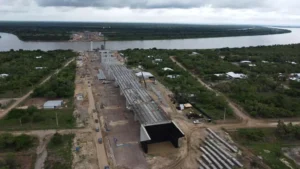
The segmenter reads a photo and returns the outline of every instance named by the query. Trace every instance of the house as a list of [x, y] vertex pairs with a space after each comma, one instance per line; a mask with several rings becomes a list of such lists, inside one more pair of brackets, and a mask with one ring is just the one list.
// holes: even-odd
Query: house
[[252, 67], [256, 67], [256, 64], [250, 64], [247, 66]]
[[167, 75], [166, 77], [173, 79], [180, 77], [180, 75]]
[[37, 70], [43, 69], [48, 67], [35, 67], [36, 71]]
[[0, 74], [0, 78], [4, 78], [9, 76], [10, 75], [3, 73], [5, 74]]
[[223, 60], [225, 59], [225, 56], [221, 55], [218, 57]]
[[179, 110], [184, 110], [184, 104], [179, 104]]
[[262, 60], [262, 63], [269, 63], [269, 61]]
[[286, 61], [286, 62], [291, 64], [296, 65], [297, 63], [293, 61]]
[[153, 56], [149, 55], [150, 56], [146, 56], [149, 58], [153, 58]]
[[251, 61], [247, 60], [243, 60], [239, 62], [242, 64], [248, 64], [253, 63]]
[[161, 69], [165, 70], [163, 71], [173, 71], [173, 69], [166, 67]]
[[34, 58], [39, 59], [43, 58], [41, 57], [43, 56], [37, 56]]
[[83, 101], [84, 97], [82, 93], [78, 93], [76, 96], [76, 99], [81, 101], [82, 99]]
[[232, 79], [242, 79], [248, 77], [246, 75], [241, 73], [228, 72], [226, 73], [227, 77], [228, 77]]
[[78, 56], [77, 59], [78, 60], [80, 61], [83, 60], [83, 56]]
[[164, 60], [162, 59], [156, 58], [158, 59], [154, 59], [154, 62], [162, 62]]
[[136, 73], [136, 76], [140, 78], [141, 78], [145, 77], [143, 78], [148, 79], [154, 78], [154, 74], [153, 76], [150, 72], [140, 72]]
[[198, 55], [200, 53], [194, 52], [193, 52], [189, 55]]
[[220, 77], [225, 75], [222, 73], [218, 74], [214, 74], [214, 76]]
[[192, 108], [193, 107], [190, 103], [186, 103], [185, 105], [184, 103], [184, 108]]
[[63, 100], [50, 100], [52, 101], [48, 101], [44, 103], [43, 108], [46, 109], [56, 109], [61, 107], [63, 103]]

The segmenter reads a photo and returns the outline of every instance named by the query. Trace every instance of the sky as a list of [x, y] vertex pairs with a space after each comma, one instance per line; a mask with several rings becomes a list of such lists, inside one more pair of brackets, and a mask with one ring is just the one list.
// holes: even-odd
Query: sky
[[91, 22], [139, 22], [162, 23], [178, 23], [201, 24], [249, 24], [272, 25], [300, 25], [300, 0], [0, 0], [0, 20], [5, 21], [68, 21]]

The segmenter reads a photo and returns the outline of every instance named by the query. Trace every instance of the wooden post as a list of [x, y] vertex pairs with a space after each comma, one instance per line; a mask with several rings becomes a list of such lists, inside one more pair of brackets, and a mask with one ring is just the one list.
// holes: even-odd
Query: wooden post
[[58, 122], [58, 118], [57, 113], [56, 111], [56, 120], [57, 128], [59, 126]]

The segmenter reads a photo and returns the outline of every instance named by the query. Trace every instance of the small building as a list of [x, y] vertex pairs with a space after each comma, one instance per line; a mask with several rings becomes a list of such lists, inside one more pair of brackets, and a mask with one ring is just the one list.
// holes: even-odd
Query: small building
[[220, 73], [218, 74], [214, 74], [214, 76], [220, 77], [226, 75], [224, 73]]
[[10, 75], [3, 73], [5, 74], [0, 74], [0, 78], [4, 78], [9, 76]]
[[35, 67], [36, 71], [37, 70], [45, 69], [47, 67]]
[[269, 61], [262, 60], [262, 63], [269, 63]]
[[297, 63], [293, 61], [286, 61], [286, 62], [291, 64], [296, 65]]
[[83, 101], [84, 97], [82, 93], [78, 93], [76, 96], [76, 99], [81, 101], [82, 99]]
[[198, 55], [200, 53], [194, 52], [193, 52], [189, 55]]
[[247, 60], [243, 60], [239, 62], [242, 64], [248, 64], [253, 63], [251, 61]]
[[256, 67], [256, 64], [250, 64], [247, 66], [252, 67]]
[[154, 78], [154, 74], [153, 76], [150, 72], [140, 72], [136, 73], [136, 76], [140, 78], [144, 78], [143, 77], [146, 79], [150, 79]]
[[153, 60], [155, 62], [162, 62], [164, 60], [159, 58], [158, 58]]
[[184, 103], [184, 108], [192, 108], [193, 107], [190, 103], [186, 103], [185, 105]]
[[41, 57], [43, 56], [37, 56], [34, 58], [39, 59], [43, 58]]
[[44, 103], [43, 108], [46, 109], [56, 109], [61, 107], [63, 103], [63, 100], [50, 100], [52, 101], [48, 101]]
[[220, 55], [219, 58], [223, 60], [225, 59], [225, 56], [224, 55]]
[[166, 67], [161, 69], [165, 70], [163, 71], [173, 71], [173, 69]]
[[168, 78], [174, 79], [180, 77], [180, 75], [167, 75], [167, 79]]
[[98, 80], [106, 80], [107, 79], [104, 73], [100, 68], [98, 71], [99, 73], [97, 75]]
[[83, 56], [78, 56], [77, 59], [78, 60], [80, 61], [83, 60]]
[[243, 79], [247, 77], [245, 74], [239, 73], [229, 72], [225, 74], [228, 75], [226, 76], [232, 79]]

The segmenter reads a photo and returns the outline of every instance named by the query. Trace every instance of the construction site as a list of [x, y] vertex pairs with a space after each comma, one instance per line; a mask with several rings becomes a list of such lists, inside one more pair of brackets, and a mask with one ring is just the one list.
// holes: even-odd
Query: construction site
[[[73, 168], [83, 168], [85, 164], [92, 168], [97, 165], [101, 168], [107, 166], [114, 168], [142, 169], [147, 168], [205, 168], [218, 167], [226, 168], [239, 167], [235, 161], [229, 159], [235, 158], [237, 152], [231, 152], [226, 145], [231, 143], [216, 142], [212, 143], [209, 142], [213, 135], [200, 124], [196, 126], [182, 114], [178, 112], [169, 97], [170, 91], [157, 81], [155, 81], [136, 76], [137, 70], [133, 70], [126, 67], [124, 63], [125, 59], [117, 52], [106, 50], [83, 52], [81, 58], [82, 62], [77, 68], [75, 99], [76, 97], [76, 109], [75, 114], [78, 126], [92, 129], [92, 133], [88, 134], [76, 134], [74, 140], [74, 145], [80, 147], [80, 151], [74, 154]], [[227, 155], [218, 153], [218, 148], [222, 149]], [[218, 143], [218, 147], [209, 147], [217, 145]], [[229, 157], [229, 153], [233, 153]]]

